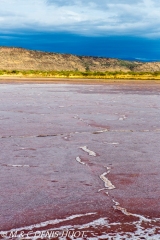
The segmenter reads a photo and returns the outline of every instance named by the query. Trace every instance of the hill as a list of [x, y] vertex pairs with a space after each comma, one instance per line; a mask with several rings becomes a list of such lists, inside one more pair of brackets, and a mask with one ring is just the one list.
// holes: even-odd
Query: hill
[[98, 71], [102, 72], [109, 71], [120, 71], [127, 72], [132, 71], [139, 72], [151, 72], [160, 71], [160, 62], [151, 62], [145, 63], [138, 61], [128, 61], [116, 59], [99, 57], [83, 56], [78, 56], [69, 54], [65, 54], [53, 53], [37, 51], [29, 50], [21, 48], [7, 47], [0, 47], [0, 70], [31, 70], [50, 71], [54, 70], [59, 71], [65, 70], [70, 71]]

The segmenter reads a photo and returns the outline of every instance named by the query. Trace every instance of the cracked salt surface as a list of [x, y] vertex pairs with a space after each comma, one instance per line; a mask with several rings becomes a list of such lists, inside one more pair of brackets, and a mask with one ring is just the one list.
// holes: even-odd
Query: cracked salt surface
[[[95, 229], [101, 230], [102, 227], [102, 229], [100, 239], [104, 239], [113, 240], [113, 239], [118, 240], [125, 240], [123, 239], [130, 240], [138, 240], [142, 239], [151, 240], [159, 240], [160, 238], [160, 234], [159, 229], [160, 231], [159, 225], [155, 226], [156, 222], [156, 221], [160, 221], [160, 217], [159, 219], [150, 219], [145, 217], [141, 215], [129, 213], [126, 209], [120, 207], [118, 202], [117, 202], [113, 200], [116, 209], [119, 209], [123, 214], [133, 216], [139, 218], [139, 220], [128, 223], [128, 222], [123, 223], [119, 222], [111, 222], [106, 218], [101, 218], [87, 224], [82, 225], [78, 227], [80, 228], [78, 229], [84, 229], [91, 226]], [[135, 227], [135, 231], [133, 232], [124, 232], [120, 229], [124, 227], [127, 229], [130, 225]], [[97, 240], [97, 235], [93, 232], [91, 233], [92, 237], [90, 237], [86, 238], [91, 240], [93, 239]], [[113, 232], [108, 233], [108, 229], [109, 229], [113, 226], [117, 226], [117, 230], [111, 231]], [[106, 229], [105, 231], [104, 227], [105, 225]], [[75, 228], [79, 226], [77, 226], [74, 226]]]
[[102, 129], [104, 130], [95, 131], [94, 134], [100, 134], [98, 133], [108, 132], [110, 130], [106, 129]]
[[80, 163], [80, 164], [87, 165], [79, 158], [81, 157], [76, 157], [76, 161]]
[[[140, 220], [129, 223], [125, 223], [117, 222], [111, 223], [106, 219], [108, 218], [101, 218], [94, 221], [90, 223], [78, 226], [79, 225], [73, 226], [67, 226], [66, 228], [72, 227], [73, 228], [83, 229], [91, 227], [96, 230], [102, 228], [100, 239], [108, 239], [112, 240], [113, 238], [117, 240], [126, 239], [133, 239], [138, 240], [141, 238], [149, 240], [153, 239], [152, 235], [153, 237], [154, 235], [154, 240], [156, 240], [160, 239], [159, 229], [160, 229], [158, 225], [156, 227], [155, 225], [157, 221], [160, 221], [160, 219], [150, 219], [138, 214], [131, 213], [126, 209], [120, 206], [120, 203], [112, 199], [113, 205], [114, 210], [116, 210], [120, 211], [124, 215], [138, 218]], [[98, 192], [100, 192], [107, 189], [107, 190], [111, 190], [115, 189], [115, 187], [112, 183], [106, 176], [106, 175], [110, 173], [111, 168], [110, 167], [106, 167], [107, 171], [100, 175], [100, 179], [104, 182], [105, 186], [105, 188], [99, 189]], [[109, 233], [104, 231], [104, 227], [109, 228], [114, 225], [115, 227], [116, 225], [121, 226], [126, 228], [126, 230], [129, 225], [136, 228], [134, 229], [137, 229], [133, 232], [128, 232], [120, 231], [120, 227], [117, 231], [112, 231]], [[93, 232], [92, 237], [88, 237], [86, 238], [91, 240], [93, 239], [97, 240], [97, 235]], [[78, 156], [76, 159], [79, 163], [84, 164]], [[105, 192], [108, 197], [109, 197], [109, 192]], [[81, 149], [86, 150], [86, 146]], [[113, 144], [120, 144], [118, 143], [110, 143]], [[87, 151], [85, 152], [91, 151], [87, 149]]]
[[[150, 230], [148, 226], [146, 226], [147, 229], [145, 233], [145, 228], [141, 225], [141, 221], [139, 217], [141, 215], [138, 215], [137, 221], [135, 221], [131, 223], [124, 223], [126, 224], [126, 229], [130, 229], [127, 226], [132, 225], [136, 226], [137, 228], [136, 232], [132, 233], [129, 233], [117, 232], [110, 234], [106, 234], [103, 230], [98, 232], [102, 233], [101, 234], [100, 239], [113, 239], [114, 236], [114, 239], [129, 239], [136, 240], [140, 237], [137, 236], [139, 236], [148, 240], [149, 239], [160, 239], [156, 233], [155, 221], [159, 221], [159, 219], [154, 219], [153, 225], [152, 222], [152, 218], [151, 221], [147, 221], [146, 224], [150, 224]], [[111, 128], [114, 131], [110, 130], [108, 131], [112, 132], [138, 132], [147, 132], [142, 134], [144, 135], [144, 134], [148, 136], [148, 131], [152, 132], [156, 132], [160, 131], [158, 128], [159, 125], [157, 125], [157, 129], [155, 129], [145, 130], [149, 127], [144, 125], [144, 130], [141, 128], [137, 129], [133, 127], [133, 131], [128, 128], [132, 128], [132, 126], [127, 126], [125, 127], [129, 129], [123, 130], [115, 129], [115, 127]], [[107, 218], [102, 219], [98, 219], [98, 217], [97, 216], [97, 220], [93, 222], [88, 223], [89, 226], [92, 226], [96, 228], [105, 226], [118, 226], [122, 224], [121, 221], [116, 223], [109, 223], [107, 219]], [[119, 215], [122, 215], [122, 218], [125, 217], [124, 215], [128, 216], [129, 213], [130, 218], [135, 218], [135, 216], [129, 212], [129, 208], [127, 211], [124, 207], [123, 209], [118, 202], [114, 202], [115, 211], [119, 211]], [[97, 240], [99, 238], [93, 234], [93, 232], [92, 237], [87, 239], [93, 239]], [[118, 111], [117, 115], [118, 115], [116, 119], [118, 120], [118, 117], [122, 117], [122, 116]], [[132, 102], [136, 105], [135, 107], [137, 108], [137, 104], [135, 104], [139, 102], [137, 100]], [[147, 111], [146, 114], [146, 120], [148, 116], [152, 116], [150, 112], [150, 115], [147, 115]], [[106, 96], [109, 94], [105, 94], [104, 96], [104, 100], [106, 100]], [[112, 108], [115, 112], [120, 110]], [[103, 133], [107, 138], [108, 133]], [[100, 181], [103, 188], [104, 182], [105, 181], [102, 182]], [[99, 174], [95, 177], [99, 178]], [[148, 235], [152, 233], [152, 237]], [[123, 110], [122, 114], [127, 112], [125, 112]], [[88, 131], [89, 134], [93, 134], [92, 133]], [[113, 214], [114, 216], [114, 211], [112, 208]], [[99, 100], [99, 96], [98, 99], [96, 97], [95, 99]], [[58, 104], [58, 105], [62, 105], [63, 103]], [[152, 99], [149, 99], [150, 103]], [[145, 223], [145, 220], [143, 220], [143, 223]], [[82, 227], [86, 227], [83, 224]], [[44, 133], [41, 134], [46, 134], [44, 130]], [[117, 106], [118, 104], [119, 100], [118, 102], [117, 100]], [[21, 104], [19, 103], [17, 102], [17, 104]], [[101, 112], [99, 108], [98, 110]], [[109, 139], [105, 139], [108, 140], [109, 142]], [[135, 98], [131, 99], [134, 100], [134, 99]], [[96, 129], [99, 130], [99, 129], [100, 128]], [[103, 176], [106, 177], [106, 176], [107, 175]], [[104, 105], [99, 105], [102, 106]], [[127, 108], [128, 110], [128, 105]], [[97, 113], [100, 114], [102, 113]], [[25, 136], [28, 137], [30, 136]], [[37, 136], [32, 136], [35, 137]], [[106, 200], [107, 202], [107, 197]], [[106, 214], [107, 216], [107, 211]], [[62, 223], [65, 224], [67, 223]]]
[[101, 188], [103, 189], [99, 189], [98, 192], [100, 192], [104, 190], [106, 190], [106, 188]]
[[118, 119], [121, 121], [125, 120], [127, 117], [124, 115], [123, 115]]
[[100, 179], [105, 183], [105, 188], [109, 189], [110, 190], [115, 189], [115, 187], [107, 177], [106, 179], [106, 175], [111, 172], [109, 170], [108, 172], [104, 172], [104, 173], [100, 175]]
[[[87, 239], [92, 240], [92, 239], [97, 240], [97, 239], [118, 240], [138, 240], [142, 239], [151, 240], [158, 240], [160, 239], [160, 235], [157, 231], [157, 226], [154, 225], [154, 220], [151, 220], [151, 222], [149, 222], [150, 226], [142, 226], [142, 222], [141, 220], [132, 222], [131, 223], [125, 222], [127, 223], [115, 222], [110, 222], [108, 218], [104, 217], [105, 218], [99, 218], [90, 222], [84, 224], [78, 225], [63, 225], [60, 227], [51, 227], [46, 231], [54, 231], [58, 230], [58, 231], [62, 230], [71, 229], [69, 230], [75, 229], [79, 231], [85, 231], [85, 232], [90, 234], [90, 236], [87, 236]], [[0, 234], [6, 234], [8, 233], [17, 231], [18, 232], [26, 230], [32, 230], [45, 227], [49, 225], [52, 225], [75, 219], [75, 218], [79, 218], [87, 216], [95, 215], [98, 213], [90, 213], [86, 214], [74, 215], [64, 219], [58, 219], [26, 227], [17, 229], [13, 229], [9, 231], [1, 231]], [[125, 232], [125, 233], [121, 230], [120, 229], [124, 227], [129, 228], [127, 227], [133, 226], [136, 228], [135, 232]], [[96, 230], [101, 231], [101, 235], [99, 239], [96, 234]], [[111, 227], [113, 226], [115, 230], [114, 231], [108, 233], [109, 229], [113, 228]], [[30, 239], [34, 240], [39, 239], [39, 237], [35, 236], [36, 237]], [[76, 239], [71, 236], [70, 235], [70, 239]], [[116, 231], [115, 226], [117, 226], [117, 230]], [[59, 240], [64, 239], [60, 237]], [[82, 239], [80, 238], [75, 238], [80, 240]]]
[[[86, 232], [86, 236], [89, 232], [91, 236], [86, 238], [90, 240], [95, 240], [99, 239], [95, 233], [94, 234], [94, 230], [89, 230], [90, 228], [100, 230], [102, 229], [102, 233], [100, 237], [100, 239], [115, 240], [138, 240], [142, 239], [151, 240], [159, 240], [160, 238], [160, 234], [156, 233], [157, 229], [157, 228], [153, 223], [150, 227], [152, 226], [152, 228], [145, 228], [141, 225], [142, 221], [135, 221], [131, 223], [123, 223], [123, 225], [122, 224], [121, 222], [112, 223], [111, 224], [107, 218], [99, 218], [95, 220], [81, 225], [65, 225], [58, 228], [52, 227], [47, 231], [54, 231], [59, 230], [57, 231], [68, 229], [77, 229], [80, 231], [84, 230]], [[53, 224], [51, 225], [56, 224], [64, 221], [71, 220], [78, 217], [83, 217], [96, 214], [97, 213], [88, 213], [90, 214], [80, 215], [76, 215], [69, 217], [65, 219], [49, 221], [53, 223], [48, 222], [47, 226]], [[34, 225], [27, 227], [17, 229], [13, 229], [9, 231], [1, 231], [0, 234], [8, 234], [8, 233], [17, 231], [18, 232], [26, 230], [35, 230], [33, 229], [38, 227], [38, 223], [36, 226]], [[126, 226], [127, 229], [130, 226], [135, 226], [136, 229], [135, 232], [126, 232], [120, 231], [120, 230], [121, 225], [121, 227]], [[114, 232], [110, 233], [106, 232], [113, 226], [117, 226], [117, 233], [116, 230]], [[34, 240], [39, 239], [39, 235], [37, 238], [36, 236], [34, 237], [30, 238]], [[44, 223], [39, 224], [42, 228], [46, 226]], [[72, 239], [76, 239], [72, 237], [71, 237], [69, 238]], [[64, 240], [64, 238], [59, 238], [59, 240], [63, 239]], [[104, 226], [106, 226], [106, 230], [105, 231]]]
[[115, 205], [115, 206], [119, 206], [120, 205], [118, 201], [117, 203], [113, 198], [112, 200]]
[[123, 118], [119, 118], [119, 120], [123, 121], [125, 119]]
[[7, 164], [3, 164], [3, 166], [12, 167], [30, 167], [30, 165], [17, 165]]
[[112, 145], [119, 145], [119, 143], [113, 142], [114, 143], [102, 142], [104, 143]]
[[28, 226], [26, 226], [19, 228], [15, 228], [8, 231], [0, 231], [0, 235], [5, 234], [7, 234], [11, 232], [19, 231], [30, 230], [37, 229], [41, 228], [46, 227], [49, 225], [52, 225], [60, 223], [67, 221], [73, 220], [74, 219], [83, 217], [87, 216], [96, 215], [97, 213], [95, 212], [93, 213], [79, 214], [73, 215], [63, 219], [59, 219], [51, 220], [44, 222], [39, 223]]
[[83, 146], [85, 147], [81, 147], [79, 148], [86, 152], [91, 156], [96, 156], [96, 153], [88, 149], [87, 146]]
[[115, 201], [113, 201], [115, 205], [112, 207], [116, 210], [117, 210], [121, 211], [124, 215], [131, 216], [139, 218], [141, 222], [143, 221], [147, 222], [151, 222], [151, 219], [149, 219], [143, 216], [138, 214], [134, 214], [127, 211], [127, 209], [121, 207], [119, 203]]
[[[83, 133], [98, 134], [108, 132], [116, 132], [114, 133], [118, 132], [120, 133], [124, 132], [128, 133], [126, 132], [141, 132], [139, 133], [144, 132], [144, 133], [147, 132], [160, 132], [160, 129], [146, 130], [140, 130], [134, 131], [131, 129], [115, 129], [111, 130], [107, 129], [102, 129], [104, 130], [99, 130], [92, 132], [85, 131], [77, 132], [79, 131], [69, 133], [65, 132], [65, 133], [52, 134], [48, 134], [32, 135], [20, 135], [16, 136], [17, 139], [18, 138], [28, 138], [45, 137], [53, 137], [62, 136], [68, 134], [85, 134]], [[0, 136], [1, 139], [6, 138], [15, 138], [16, 137], [14, 135], [9, 135], [7, 136]], [[117, 145], [120, 143], [111, 143], [105, 142], [103, 143]]]

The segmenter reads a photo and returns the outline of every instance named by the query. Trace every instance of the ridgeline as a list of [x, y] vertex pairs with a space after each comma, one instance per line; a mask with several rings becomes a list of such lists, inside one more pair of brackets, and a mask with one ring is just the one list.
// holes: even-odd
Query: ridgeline
[[82, 56], [78, 56], [69, 54], [65, 54], [53, 53], [37, 51], [29, 50], [21, 48], [9, 47], [0, 47], [0, 75], [7, 76], [13, 75], [18, 76], [41, 77], [51, 77], [88, 78], [120, 78], [139, 79], [137, 78], [146, 79], [160, 79], [160, 62], [149, 62], [131, 61], [109, 58], [100, 57]]

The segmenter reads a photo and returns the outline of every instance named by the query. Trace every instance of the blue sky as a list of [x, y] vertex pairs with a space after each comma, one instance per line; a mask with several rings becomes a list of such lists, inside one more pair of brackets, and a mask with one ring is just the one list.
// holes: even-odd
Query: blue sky
[[83, 0], [0, 0], [0, 46], [14, 46], [45, 51], [76, 54], [81, 55], [88, 55], [110, 57], [115, 57], [125, 59], [133, 59], [135, 58], [145, 60], [160, 60], [160, 1], [156, 0], [91, 0], [89, 1]]

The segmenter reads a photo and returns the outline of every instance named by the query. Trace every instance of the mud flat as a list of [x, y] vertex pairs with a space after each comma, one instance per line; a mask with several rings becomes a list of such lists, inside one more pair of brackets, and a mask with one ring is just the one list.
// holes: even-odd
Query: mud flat
[[[13, 238], [10, 233], [25, 234], [22, 239], [39, 239], [35, 232], [43, 233], [47, 230], [53, 232], [58, 230], [59, 238], [56, 234], [53, 239], [106, 239], [160, 239], [160, 171], [160, 84], [118, 84], [96, 85], [92, 84], [88, 85], [79, 84], [75, 85], [67, 84], [36, 84], [20, 83], [0, 84], [0, 144], [1, 148], [0, 161], [0, 239]], [[70, 231], [70, 235], [62, 236], [63, 231]], [[71, 231], [76, 231], [74, 236]]]

